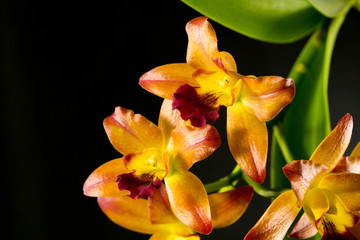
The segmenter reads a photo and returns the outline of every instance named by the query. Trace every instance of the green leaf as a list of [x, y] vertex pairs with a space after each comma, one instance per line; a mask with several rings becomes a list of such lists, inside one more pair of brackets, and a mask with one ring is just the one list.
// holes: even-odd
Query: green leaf
[[[296, 160], [303, 159], [309, 159], [313, 152], [322, 140], [329, 134], [331, 129], [327, 94], [328, 80], [331, 57], [337, 34], [346, 15], [341, 15], [329, 24], [325, 24], [320, 28], [315, 31], [302, 51], [295, 63], [289, 75], [295, 82], [297, 92], [293, 101], [286, 110], [286, 112], [283, 116], [281, 125], [279, 125], [283, 133], [283, 136], [291, 153]], [[272, 144], [271, 161], [271, 188], [285, 188], [290, 186], [289, 182], [283, 175], [282, 168], [286, 163], [277, 139], [273, 134]]]
[[247, 36], [255, 39], [273, 43], [287, 43], [295, 41], [302, 38], [311, 33], [324, 18], [321, 14], [317, 11], [305, 0], [227, 0], [181, 0], [186, 4], [215, 21], [235, 31]]
[[352, 6], [353, 0], [307, 0], [312, 6], [325, 16], [331, 18], [333, 18], [347, 11], [348, 7]]

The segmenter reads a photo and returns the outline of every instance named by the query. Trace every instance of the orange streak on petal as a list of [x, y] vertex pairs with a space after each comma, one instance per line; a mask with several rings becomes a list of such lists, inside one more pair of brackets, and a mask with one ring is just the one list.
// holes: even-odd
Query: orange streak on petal
[[221, 228], [226, 227], [234, 223], [240, 218], [247, 208], [253, 195], [253, 188], [249, 186], [245, 186], [237, 189], [225, 192], [211, 194], [209, 197], [210, 206], [213, 225], [214, 228]]
[[246, 106], [250, 108], [259, 119], [263, 121], [268, 121], [275, 117], [283, 108], [293, 100], [295, 93], [295, 85], [292, 79], [287, 79], [282, 77], [276, 76], [266, 76], [260, 77], [248, 76], [243, 77], [244, 85], [242, 100]]
[[180, 158], [176, 161], [183, 161], [183, 165], [179, 167], [185, 170], [189, 169], [193, 164], [204, 159], [210, 155], [220, 146], [221, 140], [219, 135], [216, 129], [209, 125], [200, 128], [196, 128], [188, 127], [184, 125], [179, 125], [172, 133], [172, 143], [176, 152]]
[[183, 223], [191, 228], [195, 231], [204, 234], [209, 234], [212, 229], [211, 216], [209, 202], [207, 194], [205, 189], [202, 183], [195, 175], [188, 171], [179, 171], [181, 170], [175, 172], [171, 175], [165, 178], [165, 182], [168, 194], [171, 207], [175, 215]]
[[290, 239], [291, 238], [303, 239], [312, 237], [319, 232], [317, 230], [314, 226], [309, 219], [305, 213], [304, 213], [294, 227], [289, 235]]
[[298, 160], [287, 164], [283, 169], [284, 173], [291, 183], [292, 188], [294, 192], [298, 199], [298, 206], [301, 206], [307, 192], [315, 181], [324, 173], [327, 171], [327, 166], [320, 164], [316, 164], [311, 161], [303, 160]]
[[186, 26], [186, 31], [189, 39], [187, 53], [187, 63], [196, 69], [201, 68], [209, 70], [217, 68], [211, 59], [218, 53], [217, 44], [217, 39], [216, 34], [213, 28], [209, 22], [208, 22], [206, 17], [198, 17], [188, 22]]
[[107, 162], [99, 167], [93, 172], [91, 174], [87, 179], [84, 184], [83, 189], [85, 195], [93, 197], [107, 197], [122, 196], [128, 194], [128, 191], [120, 191], [116, 182], [117, 177], [119, 174], [128, 173], [132, 171], [127, 169], [124, 165], [122, 158], [118, 158], [120, 159], [115, 159], [111, 161]]
[[345, 152], [346, 148], [347, 148], [351, 138], [353, 126], [353, 119], [350, 114], [346, 114], [338, 123], [336, 127], [332, 131], [320, 144], [314, 152], [310, 159], [315, 163], [322, 164], [326, 165], [330, 171], [336, 167]]
[[134, 114], [133, 111], [125, 109], [121, 107], [117, 107], [112, 115], [108, 117], [104, 120], [104, 127], [110, 141], [116, 150], [125, 155], [130, 153], [139, 152], [151, 147], [158, 148], [162, 149], [163, 145], [163, 137], [161, 132], [159, 128], [154, 124], [140, 114]]
[[360, 141], [359, 141], [355, 148], [353, 150], [350, 156], [351, 157], [360, 157]]
[[141, 199], [134, 200], [129, 197], [126, 196], [122, 197], [104, 197], [98, 198], [98, 204], [102, 210], [110, 220], [117, 224], [132, 231], [148, 234], [152, 234], [157, 232], [166, 231], [167, 228], [166, 225], [161, 224], [153, 225], [149, 218], [148, 211], [147, 200]]
[[153, 69], [147, 72], [140, 77], [139, 83], [144, 89], [154, 94], [167, 99], [171, 100], [174, 93], [182, 84], [187, 84], [195, 86], [196, 84], [192, 77], [192, 75], [195, 69], [189, 65], [185, 63], [176, 63], [174, 64], [169, 64], [160, 66]]
[[258, 118], [250, 113], [244, 105], [240, 102], [236, 102], [233, 106], [227, 108], [227, 135], [230, 149], [233, 156], [245, 173], [251, 178], [258, 183], [262, 183], [264, 181], [266, 174], [266, 163], [268, 147], [268, 134], [265, 122], [258, 120]]
[[342, 201], [347, 208], [351, 211], [360, 211], [360, 174], [350, 173], [333, 173], [323, 177], [318, 185], [319, 188], [326, 189], [336, 194]]
[[265, 212], [260, 219], [252, 229], [247, 234], [244, 239], [249, 240], [255, 239], [256, 240], [280, 240], [284, 238], [287, 232], [297, 215], [300, 210], [296, 205], [297, 199], [293, 191], [288, 191], [283, 193], [276, 198]]
[[360, 174], [360, 156], [356, 157], [345, 157], [341, 158], [341, 159], [336, 167], [334, 168], [332, 172], [335, 173], [339, 173], [343, 172], [354, 173]]

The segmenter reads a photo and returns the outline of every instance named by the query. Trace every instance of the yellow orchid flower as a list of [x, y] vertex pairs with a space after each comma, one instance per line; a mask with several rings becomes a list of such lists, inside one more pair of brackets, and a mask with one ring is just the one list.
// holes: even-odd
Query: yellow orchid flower
[[[154, 192], [148, 200], [142, 199], [133, 200], [127, 196], [113, 197], [99, 197], [98, 200], [99, 205], [103, 212], [116, 224], [133, 231], [152, 235], [151, 240], [178, 240], [182, 239], [190, 240], [201, 239], [194, 230], [185, 225], [180, 221], [176, 217], [172, 211], [165, 186], [159, 188], [154, 190]], [[223, 228], [237, 221], [245, 211], [253, 195], [253, 188], [246, 186], [231, 191], [212, 194], [208, 196], [210, 205], [212, 222], [214, 228]]]
[[231, 54], [224, 52], [219, 52], [217, 46], [217, 39], [214, 29], [205, 17], [197, 17], [186, 24], [186, 31], [189, 39], [187, 52], [186, 63], [167, 64], [153, 69], [141, 76], [139, 83], [145, 89], [159, 96], [173, 101], [172, 107], [179, 110], [184, 120], [190, 120], [192, 125], [196, 127], [204, 126], [207, 122], [211, 124], [219, 117], [218, 111], [220, 106], [227, 106], [227, 132], [230, 149], [234, 157], [245, 173], [260, 184], [265, 178], [265, 171], [268, 146], [268, 135], [265, 123], [273, 118], [288, 104], [293, 100], [295, 89], [293, 80], [275, 76], [256, 77], [251, 75], [245, 76], [237, 73], [237, 66]]
[[352, 115], [346, 114], [339, 122], [335, 128], [321, 143], [314, 152], [309, 161], [303, 160], [294, 161], [286, 165], [283, 169], [286, 176], [290, 181], [292, 186], [292, 190], [284, 192], [276, 198], [253, 228], [249, 232], [245, 238], [246, 240], [255, 239], [270, 239], [274, 240], [279, 239], [283, 239], [301, 208], [303, 208], [304, 213], [292, 230], [289, 236], [295, 238], [308, 238], [313, 236], [318, 232], [324, 237], [321, 239], [359, 239], [359, 233], [353, 230], [359, 220], [360, 202], [360, 170], [359, 166], [360, 158], [358, 146], [350, 157], [342, 157], [350, 141], [353, 125]]
[[111, 143], [124, 156], [106, 163], [99, 167], [89, 176], [84, 185], [84, 194], [93, 197], [116, 197], [129, 194], [134, 199], [150, 197], [155, 189], [161, 186], [164, 179], [170, 204], [176, 217], [186, 225], [198, 232], [206, 234], [211, 233], [212, 227], [209, 204], [206, 191], [201, 181], [188, 170], [193, 164], [207, 157], [220, 146], [220, 138], [215, 128], [209, 125], [199, 128], [188, 127], [185, 123], [171, 107], [171, 101], [165, 100], [162, 106], [159, 119], [159, 127], [142, 116], [124, 108], [116, 107], [114, 114], [104, 119], [104, 127]]

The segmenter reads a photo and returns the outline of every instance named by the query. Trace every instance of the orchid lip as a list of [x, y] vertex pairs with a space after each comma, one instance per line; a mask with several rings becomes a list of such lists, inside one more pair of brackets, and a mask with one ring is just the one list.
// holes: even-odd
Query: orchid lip
[[217, 96], [212, 94], [208, 94], [200, 95], [196, 92], [196, 88], [191, 86], [187, 84], [182, 84], [176, 91], [173, 96], [173, 102], [172, 107], [179, 110], [181, 114], [181, 118], [186, 121], [186, 120], [190, 120], [192, 125], [196, 127], [201, 127], [205, 126], [206, 122], [210, 124], [215, 122], [219, 116], [218, 112], [220, 107], [213, 107], [212, 105], [217, 102]]
[[155, 188], [159, 188], [162, 184], [162, 181], [158, 178], [157, 177], [155, 181], [153, 181], [154, 176], [150, 174], [143, 174], [139, 177], [135, 175], [135, 172], [123, 174], [117, 176], [116, 183], [117, 181], [119, 190], [128, 190], [129, 192], [129, 196], [134, 199], [145, 198], [147, 198], [151, 196]]

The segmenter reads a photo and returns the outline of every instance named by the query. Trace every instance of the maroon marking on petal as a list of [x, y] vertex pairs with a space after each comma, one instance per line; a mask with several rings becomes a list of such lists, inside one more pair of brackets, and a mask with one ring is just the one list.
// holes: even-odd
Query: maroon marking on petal
[[[348, 229], [343, 233], [338, 233], [336, 230], [336, 228], [332, 222], [328, 221], [325, 219], [322, 220], [322, 221], [324, 228], [324, 234], [322, 240], [357, 240], [357, 239]], [[354, 221], [354, 225], [359, 222], [359, 216], [358, 216], [354, 214], [353, 217]]]
[[186, 121], [190, 119], [192, 125], [196, 127], [201, 127], [205, 126], [206, 122], [210, 124], [214, 123], [219, 117], [218, 110], [219, 112], [219, 107], [214, 108], [210, 105], [215, 102], [216, 102], [217, 98], [214, 94], [207, 94], [199, 96], [196, 91], [195, 88], [187, 84], [184, 84], [179, 87], [173, 95], [173, 101], [172, 105], [173, 109], [178, 109], [181, 114], [181, 118]]
[[161, 186], [162, 182], [158, 177], [155, 181], [151, 180], [154, 178], [151, 174], [142, 174], [139, 179], [135, 174], [135, 172], [131, 172], [133, 173], [128, 173], [119, 175], [116, 180], [117, 181], [119, 190], [128, 190], [130, 194], [129, 195], [132, 199], [145, 198], [147, 198], [151, 196], [155, 188], [159, 188]]

